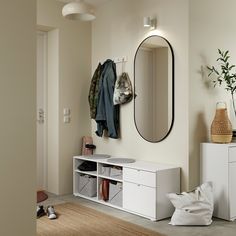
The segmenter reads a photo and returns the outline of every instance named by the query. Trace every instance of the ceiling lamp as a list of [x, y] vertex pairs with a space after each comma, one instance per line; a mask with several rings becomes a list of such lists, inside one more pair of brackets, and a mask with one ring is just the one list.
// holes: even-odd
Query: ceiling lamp
[[73, 20], [90, 21], [95, 19], [94, 10], [91, 5], [90, 5], [86, 3], [82, 0], [76, 0], [73, 2], [71, 2], [65, 5], [62, 10], [62, 14], [65, 18]]

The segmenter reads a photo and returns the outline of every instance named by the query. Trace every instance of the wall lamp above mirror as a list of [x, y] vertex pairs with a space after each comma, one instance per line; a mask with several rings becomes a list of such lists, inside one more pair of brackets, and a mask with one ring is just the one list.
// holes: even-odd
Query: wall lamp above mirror
[[152, 18], [148, 16], [147, 16], [143, 18], [143, 25], [145, 28], [149, 28], [149, 26], [151, 30], [157, 29], [156, 28], [157, 24], [157, 20], [156, 18]]
[[153, 143], [162, 141], [170, 134], [174, 121], [174, 57], [173, 50], [169, 42], [163, 37], [154, 35], [143, 40], [136, 51], [134, 62], [134, 90], [135, 94], [134, 105], [134, 119], [137, 130], [141, 136], [146, 140]]

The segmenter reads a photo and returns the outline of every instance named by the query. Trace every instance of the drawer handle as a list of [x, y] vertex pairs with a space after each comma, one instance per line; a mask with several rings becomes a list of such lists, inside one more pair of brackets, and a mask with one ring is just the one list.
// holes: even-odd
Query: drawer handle
[[139, 187], [142, 185], [138, 184], [136, 185]]

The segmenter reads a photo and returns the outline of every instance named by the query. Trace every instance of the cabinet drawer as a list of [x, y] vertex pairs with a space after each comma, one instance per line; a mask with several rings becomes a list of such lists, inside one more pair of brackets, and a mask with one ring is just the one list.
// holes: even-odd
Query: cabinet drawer
[[156, 189], [151, 187], [144, 186], [132, 183], [124, 182], [123, 185], [123, 207], [127, 210], [152, 218], [156, 219]]
[[229, 147], [229, 162], [236, 162], [236, 147]]
[[139, 184], [148, 186], [152, 187], [156, 187], [156, 172], [151, 172], [135, 169], [128, 168], [124, 168], [123, 171], [123, 177], [124, 181], [126, 181]]

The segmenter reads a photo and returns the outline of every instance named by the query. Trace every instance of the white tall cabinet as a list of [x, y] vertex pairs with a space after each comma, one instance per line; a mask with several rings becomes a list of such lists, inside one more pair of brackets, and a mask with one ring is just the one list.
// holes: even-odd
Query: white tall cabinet
[[[174, 209], [166, 195], [167, 193], [180, 191], [180, 168], [174, 166], [136, 160], [134, 163], [124, 164], [112, 164], [106, 159], [94, 159], [90, 157], [82, 156], [75, 156], [73, 159], [73, 191], [75, 196], [81, 197], [103, 204], [136, 214], [150, 219], [154, 221], [170, 217], [173, 213]], [[101, 190], [100, 186], [103, 179], [111, 181], [116, 181], [120, 183], [122, 187], [121, 197], [122, 201], [117, 205], [116, 203], [108, 201], [103, 201], [100, 194]], [[80, 179], [83, 174], [91, 176], [97, 180], [97, 193], [95, 196], [91, 197], [86, 196], [80, 192]], [[85, 161], [95, 162], [97, 166], [97, 171], [88, 171], [87, 172], [79, 170], [78, 167]], [[112, 176], [102, 171], [105, 165], [105, 168], [113, 167], [117, 167], [121, 168], [121, 174], [118, 176]]]
[[202, 183], [204, 182], [211, 181], [213, 184], [214, 200], [214, 216], [220, 218], [231, 221], [236, 219], [236, 143], [225, 144], [205, 143], [201, 143], [201, 158], [200, 163], [201, 175], [200, 173]]

